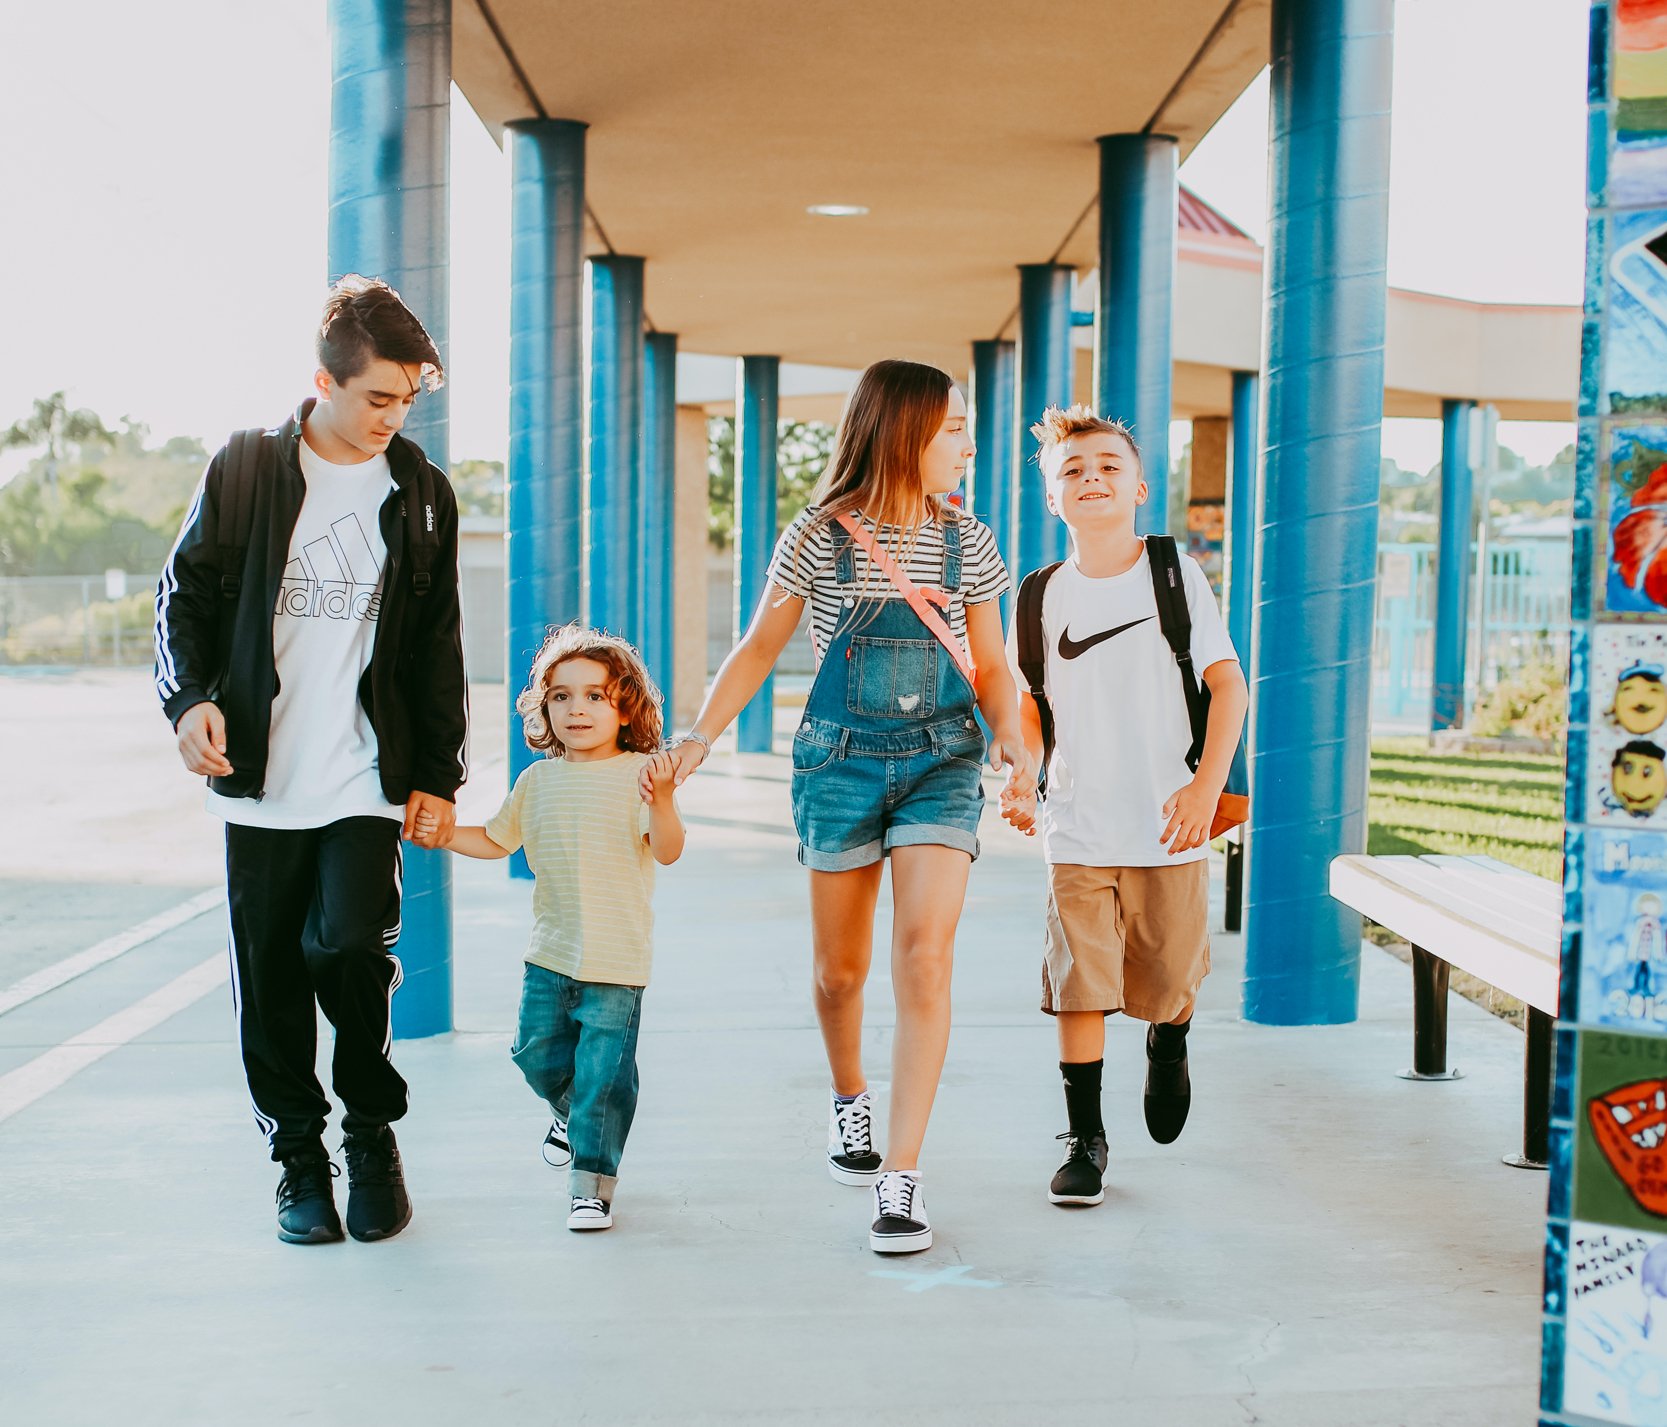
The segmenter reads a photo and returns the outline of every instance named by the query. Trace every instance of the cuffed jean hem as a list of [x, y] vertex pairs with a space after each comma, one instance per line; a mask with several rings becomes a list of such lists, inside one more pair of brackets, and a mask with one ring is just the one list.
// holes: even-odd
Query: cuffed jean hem
[[902, 846], [939, 845], [966, 852], [975, 861], [980, 854], [981, 846], [975, 833], [953, 825], [903, 823], [888, 827], [883, 838], [886, 851]]
[[611, 1205], [617, 1184], [617, 1176], [576, 1169], [570, 1169], [569, 1184], [571, 1198], [597, 1198]]
[[813, 849], [801, 843], [799, 848], [798, 861], [809, 869], [829, 872], [840, 872], [858, 869], [882, 861], [884, 854], [884, 847], [878, 838], [856, 848], [842, 851], [828, 851]]

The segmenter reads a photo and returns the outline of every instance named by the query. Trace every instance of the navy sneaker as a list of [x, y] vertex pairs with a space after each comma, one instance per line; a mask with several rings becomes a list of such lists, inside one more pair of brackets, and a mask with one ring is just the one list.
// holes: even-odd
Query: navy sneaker
[[1108, 1162], [1108, 1143], [1103, 1133], [1097, 1133], [1087, 1139], [1068, 1132], [1056, 1137], [1067, 1142], [1066, 1156], [1050, 1183], [1049, 1198], [1053, 1204], [1096, 1205], [1104, 1200], [1103, 1178]]
[[842, 1185], [871, 1186], [879, 1177], [882, 1158], [874, 1149], [872, 1141], [872, 1121], [873, 1103], [870, 1093], [866, 1090], [844, 1104], [836, 1096], [831, 1099], [827, 1148], [827, 1162], [831, 1177]]
[[875, 1252], [888, 1254], [911, 1253], [931, 1248], [932, 1231], [926, 1215], [918, 1170], [900, 1171], [882, 1172], [874, 1186], [875, 1215], [870, 1232], [870, 1247]]
[[346, 1222], [348, 1231], [357, 1241], [370, 1242], [392, 1237], [406, 1227], [411, 1218], [411, 1208], [403, 1180], [402, 1164], [392, 1130], [385, 1125], [365, 1130], [348, 1131], [344, 1138], [344, 1151], [347, 1162], [349, 1193]]
[[333, 1200], [332, 1178], [339, 1172], [321, 1151], [298, 1153], [283, 1160], [284, 1170], [277, 1189], [277, 1232], [281, 1240], [291, 1243], [323, 1243], [340, 1241], [343, 1237], [342, 1225]]

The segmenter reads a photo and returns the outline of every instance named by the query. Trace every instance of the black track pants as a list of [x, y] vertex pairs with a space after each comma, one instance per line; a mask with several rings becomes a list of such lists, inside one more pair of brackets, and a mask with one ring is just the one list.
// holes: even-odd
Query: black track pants
[[336, 1030], [331, 1079], [344, 1108], [344, 1130], [383, 1124], [402, 1118], [408, 1105], [407, 1085], [391, 1064], [390, 997], [401, 976], [392, 950], [400, 931], [401, 824], [389, 817], [351, 817], [317, 829], [281, 830], [227, 824], [227, 881], [232, 940], [232, 983], [243, 1061], [258, 1123], [269, 1139], [274, 1161], [303, 1150], [320, 1150], [329, 1106], [315, 1074], [317, 1027], [315, 1000]]

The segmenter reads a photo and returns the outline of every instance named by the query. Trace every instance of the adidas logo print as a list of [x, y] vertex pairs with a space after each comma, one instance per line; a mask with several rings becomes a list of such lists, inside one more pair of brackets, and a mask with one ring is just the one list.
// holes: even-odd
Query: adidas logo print
[[281, 580], [274, 614], [286, 617], [376, 621], [380, 611], [379, 568], [357, 516], [349, 515], [331, 525], [329, 535], [307, 543], [300, 554], [288, 562]]

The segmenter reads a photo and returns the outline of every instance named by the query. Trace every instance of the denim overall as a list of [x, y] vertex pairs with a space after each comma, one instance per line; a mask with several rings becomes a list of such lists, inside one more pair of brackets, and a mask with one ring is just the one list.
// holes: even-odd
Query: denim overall
[[[836, 580], [844, 593], [839, 621], [823, 654], [792, 749], [792, 805], [801, 863], [818, 871], [845, 871], [879, 862], [893, 847], [926, 844], [954, 847], [977, 858], [985, 741], [975, 717], [976, 693], [952, 657], [903, 598], [861, 598], [852, 538], [837, 522], [832, 527]], [[943, 591], [959, 590], [963, 578], [960, 533], [956, 523], [944, 525]], [[872, 569], [868, 589], [882, 575]]]

